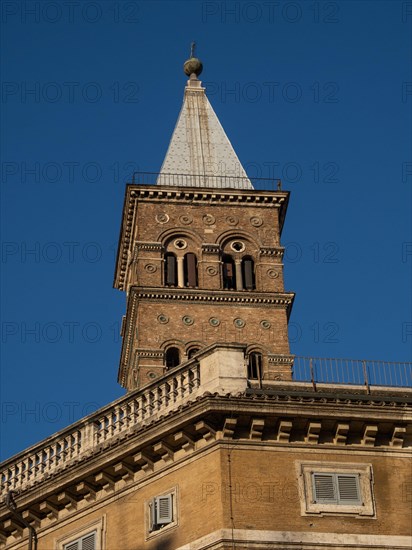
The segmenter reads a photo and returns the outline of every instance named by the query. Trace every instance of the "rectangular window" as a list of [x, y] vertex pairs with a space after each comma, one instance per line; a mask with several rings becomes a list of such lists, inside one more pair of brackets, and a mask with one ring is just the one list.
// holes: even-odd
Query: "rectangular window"
[[149, 505], [150, 509], [150, 531], [154, 531], [160, 529], [173, 521], [173, 499], [172, 494], [154, 498]]
[[301, 515], [311, 515], [315, 514], [326, 515], [339, 515], [363, 517], [376, 517], [375, 505], [373, 491], [373, 474], [371, 465], [363, 463], [343, 463], [321, 461], [317, 462], [296, 462], [296, 466], [299, 471], [299, 479], [301, 499]]
[[63, 534], [62, 536], [55, 540], [54, 548], [57, 550], [104, 550], [104, 543], [106, 528], [106, 516], [104, 515], [99, 518]]
[[177, 527], [178, 523], [178, 516], [177, 487], [175, 487], [145, 502], [146, 511], [147, 539], [154, 537], [167, 530]]

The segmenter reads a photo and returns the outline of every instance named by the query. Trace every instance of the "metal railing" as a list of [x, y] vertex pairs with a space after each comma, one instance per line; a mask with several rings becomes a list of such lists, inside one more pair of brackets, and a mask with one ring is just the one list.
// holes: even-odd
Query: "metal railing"
[[281, 191], [281, 180], [270, 178], [260, 178], [238, 177], [215, 174], [208, 175], [192, 174], [179, 174], [146, 172], [134, 172], [132, 175], [132, 184], [145, 185], [167, 185], [188, 187], [202, 187], [206, 188], [237, 189], [271, 191]]
[[412, 362], [392, 362], [368, 360], [333, 358], [306, 357], [295, 356], [293, 364], [293, 381], [300, 381], [311, 382], [314, 384], [319, 383], [360, 385], [368, 387], [375, 386], [404, 387], [412, 387]]

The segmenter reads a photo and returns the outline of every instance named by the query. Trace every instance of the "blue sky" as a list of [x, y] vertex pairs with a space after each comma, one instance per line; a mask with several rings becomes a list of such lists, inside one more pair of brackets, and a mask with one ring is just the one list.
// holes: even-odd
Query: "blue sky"
[[111, 288], [126, 180], [132, 170], [159, 171], [181, 104], [186, 77], [181, 70], [192, 40], [197, 40], [197, 53], [205, 65], [201, 77], [211, 102], [249, 176], [281, 177], [291, 196], [284, 232], [286, 289], [297, 293], [290, 326], [291, 351], [297, 355], [411, 361], [412, 323], [411, 318], [411, 107], [412, 103], [411, 42], [412, 2], [342, 2], [98, 1], [86, 2], [3, 2], [2, 7], [2, 257], [1, 458], [6, 458], [125, 393], [116, 383], [120, 349], [119, 326], [125, 310], [125, 295]]

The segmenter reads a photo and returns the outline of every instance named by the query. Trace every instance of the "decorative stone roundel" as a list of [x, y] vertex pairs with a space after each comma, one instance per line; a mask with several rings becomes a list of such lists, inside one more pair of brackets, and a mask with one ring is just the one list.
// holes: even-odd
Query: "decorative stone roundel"
[[266, 330], [270, 328], [271, 327], [271, 323], [270, 322], [266, 320], [262, 320], [260, 323], [261, 327]]
[[239, 241], [233, 241], [230, 245], [230, 247], [233, 251], [238, 252], [243, 252], [245, 249], [245, 245], [243, 242]]
[[166, 213], [160, 213], [156, 215], [156, 221], [161, 224], [164, 224], [168, 222], [170, 218], [169, 217]]
[[184, 225], [189, 225], [192, 223], [193, 219], [190, 215], [183, 215], [179, 217], [179, 221]]
[[183, 239], [177, 239], [174, 241], [174, 245], [176, 249], [181, 250], [185, 249], [187, 246], [187, 242]]
[[203, 221], [205, 225], [213, 225], [215, 222], [216, 221], [214, 216], [210, 214], [205, 214], [203, 217]]
[[216, 276], [218, 273], [218, 269], [214, 266], [208, 266], [206, 269], [206, 273], [211, 276]]
[[169, 321], [169, 317], [163, 314], [159, 314], [157, 318], [158, 322], [162, 324], [167, 324]]
[[255, 217], [251, 217], [250, 220], [251, 225], [255, 227], [259, 227], [263, 224], [263, 220], [260, 217], [256, 216]]
[[194, 321], [192, 317], [186, 315], [186, 316], [183, 317], [182, 320], [185, 325], [189, 326], [193, 325]]
[[156, 378], [158, 376], [152, 371], [151, 371], [147, 374], [148, 378], [152, 379], [152, 380]]
[[220, 325], [220, 320], [214, 317], [213, 317], [209, 319], [209, 323], [211, 326], [216, 327]]
[[243, 328], [245, 325], [246, 324], [244, 320], [239, 318], [238, 318], [234, 320], [234, 324], [236, 328]]
[[146, 264], [145, 266], [145, 270], [149, 273], [153, 273], [157, 271], [157, 266], [153, 264]]
[[276, 270], [272, 269], [269, 269], [267, 272], [268, 277], [272, 279], [274, 279], [278, 278], [279, 274]]
[[235, 216], [231, 215], [233, 216], [228, 216], [226, 219], [227, 223], [232, 226], [236, 226], [239, 222], [239, 219]]

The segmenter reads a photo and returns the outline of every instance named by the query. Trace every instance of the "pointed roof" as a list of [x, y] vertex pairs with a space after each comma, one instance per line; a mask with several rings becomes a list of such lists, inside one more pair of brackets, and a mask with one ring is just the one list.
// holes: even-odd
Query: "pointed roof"
[[161, 184], [198, 187], [254, 189], [213, 109], [197, 76], [201, 70], [201, 64], [196, 58], [192, 58], [185, 63], [185, 71], [188, 65], [192, 71], [195, 62], [199, 62], [200, 69], [192, 72], [185, 88], [183, 104], [164, 160], [156, 184]]

